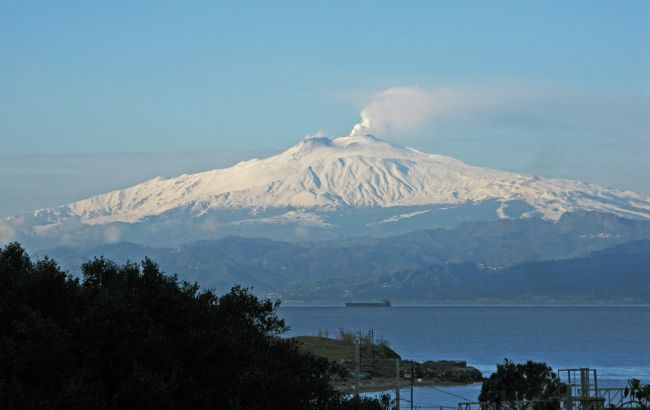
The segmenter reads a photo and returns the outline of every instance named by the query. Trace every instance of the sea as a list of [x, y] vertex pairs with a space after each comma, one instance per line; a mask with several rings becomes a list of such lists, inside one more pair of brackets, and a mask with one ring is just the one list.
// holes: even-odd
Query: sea
[[[278, 314], [291, 327], [286, 336], [313, 335], [325, 332], [334, 338], [341, 329], [374, 334], [375, 339], [382, 338], [404, 359], [424, 360], [464, 360], [471, 366], [478, 368], [486, 378], [496, 369], [496, 364], [507, 358], [515, 362], [531, 360], [548, 363], [554, 369], [577, 368], [596, 368], [599, 387], [624, 387], [628, 379], [635, 378], [650, 384], [650, 306], [584, 306], [556, 305], [550, 306], [438, 305], [414, 306], [370, 307], [317, 306], [283, 306], [278, 309]], [[481, 383], [463, 386], [413, 387], [413, 400], [416, 408], [458, 408], [458, 402], [476, 401], [481, 389]], [[410, 400], [410, 387], [405, 386], [401, 391], [401, 398]]]

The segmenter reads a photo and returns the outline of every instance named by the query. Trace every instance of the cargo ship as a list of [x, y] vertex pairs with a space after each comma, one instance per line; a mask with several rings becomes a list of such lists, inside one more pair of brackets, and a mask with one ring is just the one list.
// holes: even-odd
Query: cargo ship
[[389, 300], [383, 300], [380, 302], [347, 302], [345, 303], [345, 307], [390, 307], [391, 305], [391, 301]]

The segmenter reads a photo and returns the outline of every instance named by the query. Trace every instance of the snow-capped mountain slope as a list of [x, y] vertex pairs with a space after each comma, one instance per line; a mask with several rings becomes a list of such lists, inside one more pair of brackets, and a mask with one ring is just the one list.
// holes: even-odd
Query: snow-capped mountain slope
[[[330, 140], [326, 138], [307, 138], [287, 150], [269, 158], [244, 161], [232, 167], [167, 179], [155, 178], [132, 187], [99, 195], [63, 206], [39, 210], [29, 215], [12, 217], [0, 222], [0, 243], [17, 240], [36, 248], [47, 248], [58, 245], [81, 246], [125, 240], [149, 245], [170, 246], [198, 240], [233, 235], [262, 237], [287, 240], [330, 239], [358, 236], [390, 236], [425, 228], [452, 228], [466, 221], [538, 217], [555, 222], [565, 213], [593, 211], [640, 219], [650, 219], [650, 197], [570, 180], [548, 179], [472, 166], [452, 158], [428, 154], [382, 141], [369, 135], [355, 135]], [[614, 235], [605, 228], [588, 232], [596, 238]]]
[[[650, 198], [633, 192], [610, 189], [596, 185], [567, 180], [541, 178], [468, 165], [450, 157], [428, 154], [409, 148], [397, 146], [368, 135], [342, 137], [332, 140], [321, 137], [309, 137], [284, 152], [265, 159], [254, 159], [239, 163], [232, 167], [167, 179], [156, 178], [132, 187], [92, 197], [60, 208], [37, 211], [40, 215], [76, 215], [86, 224], [101, 224], [111, 222], [134, 222], [175, 209], [184, 208], [195, 216], [212, 209], [259, 209], [287, 207], [302, 209], [353, 207], [392, 207], [473, 203], [495, 200], [506, 204], [510, 201], [522, 201], [531, 206], [530, 214], [538, 214], [547, 219], [556, 220], [564, 213], [579, 210], [600, 211], [641, 218], [650, 218]], [[503, 205], [497, 211], [500, 217], [505, 217]]]

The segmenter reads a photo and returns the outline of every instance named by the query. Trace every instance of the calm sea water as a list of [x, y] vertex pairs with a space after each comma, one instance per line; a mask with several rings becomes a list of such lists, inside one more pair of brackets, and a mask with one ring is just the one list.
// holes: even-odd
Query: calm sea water
[[[287, 336], [314, 335], [320, 330], [327, 330], [332, 337], [342, 328], [366, 333], [373, 328], [375, 337], [383, 336], [403, 358], [411, 358], [419, 361], [447, 359], [466, 360], [469, 365], [479, 368], [486, 376], [496, 369], [496, 364], [506, 357], [516, 362], [531, 360], [546, 362], [554, 368], [592, 367], [598, 370], [599, 386], [623, 387], [627, 379], [634, 377], [650, 383], [650, 306], [396, 306], [389, 308], [348, 308], [335, 306], [315, 307], [287, 307], [279, 308], [279, 314], [291, 328]], [[476, 401], [481, 385], [443, 387], [444, 392], [435, 388], [415, 388], [414, 401], [424, 405], [455, 406], [460, 399], [452, 394]], [[408, 397], [408, 391], [403, 390], [402, 397]]]

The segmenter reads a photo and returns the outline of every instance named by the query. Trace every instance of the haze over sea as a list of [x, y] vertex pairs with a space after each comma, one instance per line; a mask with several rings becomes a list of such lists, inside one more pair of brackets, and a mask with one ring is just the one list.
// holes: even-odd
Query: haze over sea
[[[404, 359], [427, 360], [465, 360], [488, 376], [505, 357], [517, 362], [531, 360], [547, 362], [553, 369], [587, 367], [597, 368], [599, 387], [623, 387], [629, 378], [637, 378], [650, 383], [650, 306], [472, 306], [394, 306], [390, 308], [348, 308], [336, 306], [303, 307], [287, 306], [279, 308], [279, 314], [291, 328], [286, 336], [315, 335], [320, 330], [327, 330], [333, 338], [340, 328], [366, 333], [372, 328], [376, 338], [382, 336]], [[430, 387], [415, 388], [414, 401], [422, 405], [455, 406], [461, 399]], [[481, 388], [478, 384], [469, 386], [443, 387], [444, 391], [475, 401]], [[401, 393], [403, 398], [408, 398], [409, 391], [405, 389]]]

